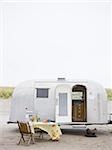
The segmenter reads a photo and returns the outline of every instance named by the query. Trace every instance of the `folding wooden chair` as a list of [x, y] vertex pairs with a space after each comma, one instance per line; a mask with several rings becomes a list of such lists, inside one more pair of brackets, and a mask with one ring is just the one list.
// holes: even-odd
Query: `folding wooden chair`
[[21, 122], [17, 121], [19, 129], [21, 136], [19, 141], [18, 144], [19, 145], [21, 143], [22, 139], [25, 144], [26, 142], [25, 137], [23, 136], [28, 135], [29, 138], [27, 142], [28, 146], [31, 142], [32, 140], [33, 144], [35, 143], [34, 136], [33, 137], [34, 132], [31, 130], [31, 126], [30, 126], [29, 122]]

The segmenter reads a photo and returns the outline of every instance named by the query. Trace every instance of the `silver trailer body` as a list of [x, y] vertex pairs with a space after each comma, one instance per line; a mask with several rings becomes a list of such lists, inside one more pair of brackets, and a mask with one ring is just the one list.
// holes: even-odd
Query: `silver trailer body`
[[22, 83], [15, 88], [12, 99], [11, 104], [11, 109], [9, 121], [12, 122], [16, 122], [17, 120], [22, 121], [26, 120], [26, 115], [29, 111], [29, 113], [37, 114], [40, 118], [42, 120], [47, 119], [58, 122], [58, 123], [67, 124], [72, 124], [79, 123], [86, 124], [84, 123], [91, 124], [101, 124], [106, 123], [108, 122], [107, 111], [107, 99], [105, 90], [100, 84], [90, 81], [68, 81], [64, 80], [50, 81], [38, 81], [35, 80], [31, 81], [27, 81]]

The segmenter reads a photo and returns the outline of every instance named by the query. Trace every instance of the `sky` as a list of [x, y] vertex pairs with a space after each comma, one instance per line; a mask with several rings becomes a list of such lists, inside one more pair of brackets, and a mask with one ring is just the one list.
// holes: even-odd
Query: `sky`
[[111, 57], [111, 40], [112, 35], [111, 24], [112, 21], [111, 16], [112, 12], [110, 3], [106, 1], [101, 1], [101, 0], [94, 2], [88, 2], [84, 0], [79, 2], [75, 1], [68, 2], [64, 0], [60, 2], [52, 1], [54, 2], [48, 1], [28, 2], [14, 2], [9, 0], [0, 2], [0, 30], [1, 34], [0, 39], [0, 86], [17, 86], [21, 82], [26, 80], [39, 79], [50, 79], [55, 80], [59, 77], [64, 77], [70, 80], [78, 80], [82, 79], [92, 80], [98, 82], [107, 88], [112, 88], [112, 79], [111, 77], [112, 73], [111, 66], [112, 62]]

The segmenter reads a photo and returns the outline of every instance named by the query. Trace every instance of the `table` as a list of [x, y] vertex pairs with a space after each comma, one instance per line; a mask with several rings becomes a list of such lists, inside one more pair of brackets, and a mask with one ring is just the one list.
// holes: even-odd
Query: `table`
[[62, 133], [60, 129], [60, 128], [57, 123], [51, 122], [33, 122], [32, 124], [34, 128], [38, 128], [42, 130], [47, 132], [53, 141], [54, 140], [59, 140], [60, 139], [60, 135], [62, 135]]

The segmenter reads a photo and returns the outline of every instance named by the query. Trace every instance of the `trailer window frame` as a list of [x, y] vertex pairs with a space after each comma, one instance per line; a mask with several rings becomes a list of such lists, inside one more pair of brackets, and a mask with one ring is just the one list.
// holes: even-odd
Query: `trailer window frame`
[[36, 98], [48, 98], [49, 96], [49, 88], [36, 88]]

